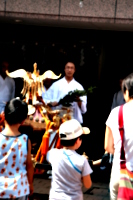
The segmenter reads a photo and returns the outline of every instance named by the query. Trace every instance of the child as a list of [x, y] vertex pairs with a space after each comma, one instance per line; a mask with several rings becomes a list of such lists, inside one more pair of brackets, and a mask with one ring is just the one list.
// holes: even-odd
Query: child
[[5, 107], [5, 128], [0, 134], [0, 199], [12, 199], [17, 198], [17, 200], [26, 200], [28, 195], [33, 193], [33, 167], [31, 159], [31, 145], [30, 140], [29, 140], [27, 135], [23, 134], [22, 135], [19, 131], [20, 124], [21, 125], [27, 117], [28, 109], [28, 107], [26, 103], [18, 99], [13, 99], [7, 103]]
[[82, 142], [82, 138], [83, 134], [87, 134], [90, 132], [88, 128], [82, 127], [78, 121], [74, 119], [71, 119], [61, 124], [60, 128], [59, 129], [59, 134], [61, 142], [63, 149], [53, 149], [48, 152], [46, 157], [47, 161], [51, 163], [52, 167], [52, 180], [49, 198], [51, 200], [83, 200], [82, 186], [82, 182], [84, 183], [83, 184], [86, 188], [90, 188], [92, 183], [91, 180], [90, 174], [92, 173], [92, 170], [87, 160], [84, 156], [79, 155], [75, 150], [77, 150], [80, 146]]

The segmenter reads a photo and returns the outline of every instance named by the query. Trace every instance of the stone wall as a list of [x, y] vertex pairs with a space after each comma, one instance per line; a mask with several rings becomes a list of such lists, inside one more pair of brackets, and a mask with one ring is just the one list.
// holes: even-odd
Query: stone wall
[[47, 22], [53, 21], [60, 25], [68, 21], [67, 26], [68, 26], [73, 22], [78, 24], [78, 22], [81, 27], [83, 22], [83, 26], [89, 25], [90, 29], [92, 24], [95, 25], [100, 25], [100, 23], [105, 24], [106, 28], [110, 24], [116, 24], [120, 26], [124, 24], [127, 25], [131, 25], [133, 22], [133, 0], [83, 0], [83, 6], [81, 9], [79, 6], [79, 0], [22, 0], [5, 0], [0, 2], [0, 17], [6, 19], [19, 17], [19, 18], [27, 20], [32, 20], [28, 23], [38, 23], [40, 22], [45, 24]]

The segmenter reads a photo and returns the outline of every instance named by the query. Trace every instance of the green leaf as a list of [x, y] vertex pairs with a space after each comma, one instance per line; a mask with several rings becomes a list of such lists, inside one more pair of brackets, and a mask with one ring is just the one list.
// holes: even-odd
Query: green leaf
[[77, 89], [73, 91], [68, 92], [68, 94], [63, 97], [63, 98], [59, 100], [58, 104], [62, 104], [64, 106], [71, 106], [71, 103], [74, 102], [75, 102], [76, 97], [79, 97], [87, 95], [87, 93], [92, 93], [93, 91], [96, 87], [94, 86], [93, 88], [92, 86], [90, 87], [86, 90], [79, 90]]

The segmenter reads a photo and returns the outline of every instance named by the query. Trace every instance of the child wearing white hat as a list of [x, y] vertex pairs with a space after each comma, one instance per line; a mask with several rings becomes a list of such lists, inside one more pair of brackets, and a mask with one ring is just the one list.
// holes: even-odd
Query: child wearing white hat
[[93, 172], [89, 164], [87, 159], [83, 156], [78, 154], [75, 150], [77, 150], [80, 146], [82, 142], [82, 138], [84, 134], [89, 134], [90, 130], [86, 127], [82, 127], [78, 121], [74, 119], [72, 119], [67, 121], [62, 124], [61, 125], [59, 129], [59, 134], [61, 142], [61, 145], [64, 147], [61, 149], [51, 149], [47, 154], [47, 158], [46, 156], [47, 161], [51, 163], [52, 167], [52, 179], [50, 192], [49, 197], [50, 200], [70, 200], [68, 199], [75, 200], [83, 200], [82, 185], [83, 184], [86, 188], [90, 188], [92, 183], [91, 180], [90, 174]]

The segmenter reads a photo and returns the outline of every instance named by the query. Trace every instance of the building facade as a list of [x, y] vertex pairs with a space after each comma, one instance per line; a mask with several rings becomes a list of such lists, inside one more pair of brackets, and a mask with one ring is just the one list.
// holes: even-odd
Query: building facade
[[125, 30], [132, 31], [133, 15], [132, 11], [133, 9], [133, 1], [129, 0], [92, 0], [94, 1], [88, 0], [37, 0], [39, 1], [31, 0], [23, 0], [25, 1], [17, 0], [5, 0], [0, 2], [0, 20], [4, 20], [8, 21], [12, 23], [18, 23], [40, 25], [57, 26], [81, 28], [86, 28], [102, 30]]
[[[6, 54], [10, 61], [10, 71], [21, 68], [32, 71], [34, 62], [37, 62], [41, 74], [48, 69], [54, 70], [55, 74], [64, 73], [64, 64], [67, 57], [70, 57], [74, 59], [76, 63], [76, 78], [84, 87], [86, 89], [91, 86], [96, 86], [97, 88], [94, 93], [88, 96], [88, 111], [84, 118], [85, 125], [86, 125], [90, 128], [91, 132], [89, 136], [89, 141], [85, 148], [86, 152], [91, 159], [99, 159], [103, 152], [105, 127], [105, 122], [109, 114], [114, 93], [120, 88], [119, 83], [119, 79], [132, 72], [133, 66], [132, 52], [133, 40], [132, 32], [133, 30], [133, 0], [82, 0], [35, 0], [5, 0], [0, 2], [0, 54], [1, 56]], [[17, 87], [19, 92], [21, 89], [18, 80]]]

